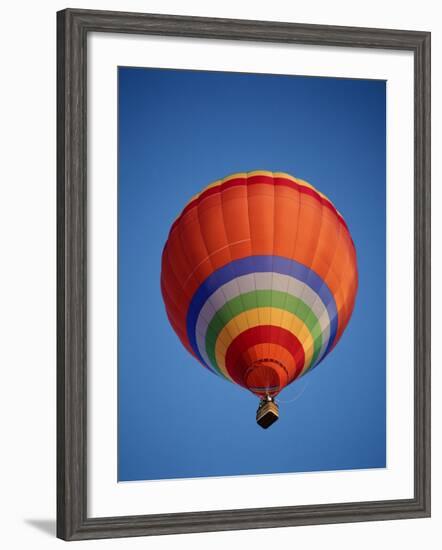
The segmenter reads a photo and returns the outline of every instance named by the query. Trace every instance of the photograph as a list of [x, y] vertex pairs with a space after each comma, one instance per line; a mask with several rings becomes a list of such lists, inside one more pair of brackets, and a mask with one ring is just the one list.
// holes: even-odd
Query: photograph
[[230, 476], [251, 476], [386, 468], [386, 80], [118, 66], [118, 482]]
[[69, 541], [232, 531], [427, 518], [431, 516], [430, 271], [431, 31], [421, 24], [347, 25], [343, 19], [328, 25], [315, 20], [253, 18], [253, 12], [236, 18], [186, 14], [68, 8], [57, 11], [57, 350], [57, 508], [56, 537]]
[[442, 24], [440, 2], [312, 1], [96, 0], [94, 4], [27, 1], [3, 4], [1, 129], [4, 135], [0, 215], [2, 242], [1, 296], [2, 328], [1, 461], [2, 547], [8, 550], [187, 550], [391, 550], [439, 550], [442, 537], [442, 373], [442, 347], [430, 343], [442, 329], [438, 304], [442, 306], [442, 219], [436, 208], [442, 201], [442, 134]]
[[438, 312], [438, 280], [442, 278], [442, 217], [436, 213], [442, 198], [442, 155], [430, 153], [441, 149], [442, 29], [439, 5], [433, 0], [397, 5], [378, 0], [363, 4], [350, 1], [268, 2], [181, 0], [98, 0], [92, 5], [26, 1], [2, 5], [2, 125], [6, 153], [2, 159], [2, 361], [5, 377], [0, 402], [2, 423], [2, 547], [8, 550], [58, 550], [66, 543], [89, 549], [216, 550], [255, 548], [325, 550], [436, 550], [442, 538], [442, 485], [438, 466], [442, 461], [441, 349], [430, 342], [442, 327]]

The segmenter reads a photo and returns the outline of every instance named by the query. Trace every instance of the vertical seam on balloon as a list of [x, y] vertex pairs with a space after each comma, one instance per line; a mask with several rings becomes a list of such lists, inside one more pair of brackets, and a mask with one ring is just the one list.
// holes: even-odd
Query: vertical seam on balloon
[[[343, 328], [344, 323], [346, 323], [347, 319], [347, 300], [348, 296], [347, 289], [342, 286], [341, 280], [338, 288], [338, 292], [340, 292], [342, 297], [341, 307], [338, 311], [338, 317], [340, 320]], [[341, 266], [342, 271], [345, 272], [349, 263], [349, 256], [347, 247], [346, 246], [345, 255], [345, 262], [344, 266]], [[336, 336], [340, 338], [343, 334], [343, 330], [339, 330], [339, 326]]]
[[[165, 250], [165, 257], [171, 272], [173, 275], [182, 292], [191, 300], [191, 296], [190, 292], [188, 292], [183, 284], [181, 279], [176, 272], [174, 268], [174, 265], [169, 255], [169, 246], [166, 246], [164, 250]], [[179, 233], [179, 229], [177, 226], [177, 230]]]
[[[172, 275], [175, 280], [176, 278], [171, 269], [169, 265], [169, 263], [166, 252], [164, 250], [163, 255], [163, 264], [162, 271], [160, 279], [160, 283], [161, 291], [163, 295], [167, 295], [168, 299], [170, 296], [170, 300], [174, 306], [177, 306], [175, 299], [171, 296], [167, 289], [166, 285], [163, 283], [164, 279], [163, 274], [166, 270], [171, 272], [171, 277]], [[166, 311], [167, 313], [167, 303], [165, 300]], [[182, 313], [185, 313], [184, 309]], [[167, 261], [167, 266], [166, 264]]]
[[[332, 257], [329, 265], [324, 277], [321, 277], [322, 283], [321, 289], [326, 286], [326, 279], [330, 271], [334, 261], [339, 243], [341, 239], [342, 231], [342, 226], [338, 222], [338, 236], [335, 245]], [[322, 357], [318, 357], [316, 361], [316, 365], [312, 365], [301, 374], [302, 375], [306, 374], [310, 369], [318, 365], [327, 355], [330, 349], [331, 345], [333, 345], [332, 341], [331, 326], [333, 322], [333, 318], [329, 317], [330, 327], [330, 331], [329, 340], [327, 345], [325, 349], [322, 353]], [[336, 312], [335, 317], [339, 322], [338, 312], [337, 314], [338, 309], [336, 305]], [[334, 336], [333, 335], [333, 340], [335, 340], [337, 336], [338, 331], [337, 330]], [[333, 300], [335, 298], [332, 293]]]
[[[243, 294], [239, 285], [238, 277], [234, 277], [238, 288], [239, 295], [241, 298], [241, 302], [244, 308], [244, 306], [245, 306], [242, 295]], [[252, 242], [251, 235], [250, 222], [249, 225], [249, 234], [248, 241], [250, 244], [249, 246], [250, 250], [250, 254], [252, 254]], [[245, 183], [246, 196], [247, 208], [247, 214], [248, 212], [248, 203], [247, 182], [247, 174], [246, 172]], [[249, 320], [247, 316], [245, 317], [246, 321], [247, 329], [250, 328]], [[236, 275], [235, 270], [234, 273]]]
[[[306, 262], [309, 266], [309, 270], [313, 271], [313, 266], [316, 256], [318, 249], [320, 239], [319, 238], [321, 232], [323, 221], [323, 209], [324, 207], [321, 199], [316, 199], [320, 204], [320, 213], [321, 213], [320, 217], [319, 228], [317, 234], [313, 253], [310, 258], [310, 262]], [[305, 370], [308, 370], [313, 363], [304, 367]], [[301, 301], [303, 296], [305, 287], [301, 291]], [[310, 276], [310, 272], [307, 275], [307, 282]], [[304, 345], [304, 339], [301, 344]], [[312, 354], [312, 362], [314, 357]], [[321, 279], [322, 281], [322, 276]]]
[[[171, 274], [176, 282], [178, 287], [180, 288], [182, 293], [190, 299], [191, 298], [190, 293], [187, 293], [175, 271], [174, 272], [173, 264], [169, 256], [169, 251], [168, 247], [166, 247], [164, 253], [166, 262]], [[177, 306], [176, 302], [173, 298], [171, 301]], [[183, 313], [185, 317], [185, 312], [183, 309]]]
[[[222, 219], [224, 227], [226, 227], [224, 207], [225, 202], [224, 201], [224, 196], [222, 192], [220, 192], [221, 204], [221, 211]], [[249, 230], [249, 239], [243, 239], [234, 243], [229, 243], [228, 248], [229, 248], [230, 264], [231, 265], [233, 261], [231, 250], [231, 246], [234, 244], [238, 244], [240, 243], [249, 241], [251, 243], [250, 234]], [[238, 291], [238, 295], [241, 296], [241, 302], [244, 308], [244, 303], [243, 303], [241, 290], [233, 265], [231, 268]], [[228, 241], [227, 236], [227, 231], [226, 234], [226, 241]], [[247, 327], [248, 325], [248, 319], [247, 321]], [[251, 249], [251, 244], [250, 245], [250, 251]]]
[[[299, 229], [299, 223], [300, 201], [301, 195], [300, 191], [296, 188], [296, 192], [298, 196], [297, 208], [296, 227], [296, 232], [293, 239], [292, 250], [290, 256], [289, 255], [290, 260], [293, 260], [296, 245], [298, 237]], [[291, 262], [289, 272], [289, 277], [287, 281], [287, 286], [285, 296], [284, 308], [286, 308], [287, 297], [290, 286], [290, 278], [295, 278], [292, 271], [293, 267], [293, 263]], [[281, 320], [282, 323], [282, 317]], [[279, 342], [279, 337], [278, 340]]]
[[[166, 247], [164, 248], [165, 260], [171, 273], [177, 282], [177, 283], [184, 295], [189, 296], [190, 300], [191, 298], [190, 294], [186, 292], [181, 283], [180, 279], [177, 275], [173, 268], [173, 264], [170, 259], [169, 254], [169, 249], [166, 244]], [[195, 355], [198, 361], [210, 371], [217, 375], [217, 373], [211, 369], [209, 365], [208, 365], [198, 357], [198, 354], [194, 351]], [[188, 336], [185, 326], [186, 326], [186, 318], [184, 310], [183, 312], [184, 316], [183, 318], [184, 326], [183, 331], [186, 335], [188, 340], [189, 340]], [[170, 293], [168, 293], [170, 299], [172, 303], [176, 305], [176, 301], [172, 297]], [[193, 350], [190, 340], [189, 342], [189, 347]], [[164, 292], [166, 289], [164, 286]], [[182, 339], [178, 336], [180, 340]], [[167, 306], [166, 311], [167, 313]]]
[[[336, 338], [330, 349], [330, 351], [334, 348], [335, 342], [339, 341], [342, 336], [349, 321], [353, 310], [356, 298], [356, 291], [353, 296], [351, 312], [349, 314], [349, 308], [348, 299], [350, 296], [349, 289], [349, 285], [344, 286], [340, 283], [339, 289], [343, 294], [342, 306], [338, 311], [338, 315], [341, 320], [342, 324], [338, 341], [338, 332]], [[344, 273], [347, 269], [347, 267], [353, 263], [355, 268], [355, 275], [357, 279], [357, 265], [356, 252], [354, 249], [355, 259], [354, 263], [351, 259], [349, 247], [346, 247], [346, 253], [345, 266], [341, 269]], [[356, 290], [357, 288], [357, 282], [356, 284]]]
[[[184, 242], [182, 231], [182, 222], [176, 226], [176, 230], [178, 233], [178, 238], [183, 257], [190, 271], [191, 263], [186, 252], [187, 246]], [[200, 285], [200, 281], [195, 277], [195, 269], [186, 279], [185, 283], [180, 283], [180, 285], [183, 289], [183, 291], [189, 298], [190, 303], [195, 293], [192, 295], [185, 290], [186, 287], [191, 278], [194, 276], [197, 290]], [[198, 349], [194, 349], [191, 343], [190, 335], [187, 334], [190, 344], [195, 353], [202, 358], [200, 353]], [[185, 321], [187, 326], [187, 318], [187, 314]], [[172, 268], [172, 262], [168, 261], [171, 265]], [[175, 273], [175, 277], [180, 280], [176, 275]], [[208, 365], [209, 369], [211, 367]], [[187, 327], [186, 325], [186, 331]]]
[[[212, 272], [214, 271], [212, 262], [209, 254], [207, 245], [201, 230], [201, 225], [199, 213], [199, 208], [200, 202], [196, 202], [195, 209], [198, 222], [198, 228], [206, 253], [205, 259], [201, 262], [197, 266], [192, 273], [192, 274], [196, 272], [197, 268], [202, 265], [205, 261], [209, 261], [212, 268]], [[217, 364], [212, 365], [219, 373], [221, 377], [226, 378], [223, 372], [219, 368]], [[204, 285], [204, 280], [199, 280], [198, 289], [203, 283]], [[215, 308], [212, 303], [213, 310]], [[195, 335], [195, 343], [196, 341], [196, 333]], [[209, 302], [211, 297], [208, 297]], [[195, 326], [195, 332], [196, 330], [196, 324]], [[198, 348], [197, 342], [196, 345]], [[201, 356], [201, 351], [200, 354]]]
[[[337, 246], [340, 240], [341, 236], [341, 224], [338, 223], [338, 237], [336, 243], [331, 261], [325, 274], [321, 279], [322, 283], [321, 288], [323, 288], [327, 285], [326, 280], [330, 272], [334, 259], [336, 255]], [[327, 345], [315, 361], [316, 365], [327, 355], [330, 348], [330, 342], [332, 337], [331, 330], [331, 325], [334, 319], [329, 316], [330, 329], [329, 332], [329, 339]], [[300, 374], [302, 376], [312, 369], [315, 365], [312, 364]], [[322, 230], [323, 210], [324, 206], [321, 200], [321, 228]], [[335, 340], [337, 331], [333, 337]], [[336, 297], [332, 294], [333, 300]], [[334, 318], [337, 318], [337, 313], [336, 313]], [[337, 311], [337, 305], [335, 310]], [[317, 297], [315, 301], [316, 304]]]
[[[358, 276], [357, 265], [357, 259], [356, 248], [353, 249], [355, 257], [353, 261], [351, 260], [350, 255], [350, 250], [347, 246], [347, 258], [346, 267], [352, 263], [353, 263], [355, 270], [353, 279], [356, 285], [354, 294], [351, 306], [348, 302], [349, 295], [349, 285], [344, 289], [345, 297], [344, 304], [345, 302], [345, 317], [344, 315], [345, 323], [345, 327], [341, 331], [341, 335], [342, 335], [352, 315], [355, 302], [357, 294]], [[351, 242], [352, 240], [350, 234], [349, 235]]]
[[[161, 285], [161, 289], [164, 299], [165, 303], [169, 302], [171, 306], [175, 308], [180, 316], [181, 318], [181, 313], [180, 308], [177, 304], [174, 298], [169, 291], [164, 285]], [[173, 317], [175, 322], [175, 316], [171, 314], [170, 309], [168, 306], [165, 307], [167, 315]], [[179, 322], [176, 323], [179, 327]], [[179, 319], [176, 320], [179, 321]]]
[[[321, 288], [323, 288], [326, 283], [326, 279], [332, 270], [333, 265], [336, 258], [336, 253], [341, 242], [342, 236], [343, 234], [342, 229], [342, 225], [338, 223], [338, 236], [334, 250], [332, 258], [324, 278], [323, 279], [323, 284]], [[339, 319], [337, 303], [336, 305], [336, 312], [335, 317], [337, 320], [337, 327], [336, 332], [333, 337], [333, 340], [335, 340], [337, 336], [338, 332]], [[331, 340], [331, 333], [329, 342], [323, 356], [324, 358], [328, 353], [330, 347], [333, 343]], [[332, 323], [334, 319], [330, 319], [330, 323]], [[334, 294], [332, 298], [335, 298]]]
[[[211, 256], [209, 253], [209, 251], [205, 237], [203, 232], [201, 228], [201, 224], [200, 213], [199, 206], [200, 208], [200, 203], [198, 203], [196, 209], [196, 213], [198, 221], [198, 229], [201, 236], [202, 241], [205, 248], [207, 257], [212, 269], [212, 273], [216, 271], [213, 264]], [[215, 307], [212, 302], [211, 299], [212, 294], [208, 298], [208, 300], [212, 303], [213, 309], [215, 309]], [[223, 292], [225, 300], [226, 298]]]
[[[272, 181], [273, 203], [273, 208], [272, 231], [272, 255], [271, 266], [272, 264], [271, 273], [271, 286], [270, 291], [271, 301], [270, 299], [271, 307], [270, 322], [270, 326], [273, 326], [273, 321], [272, 317], [273, 309], [273, 300], [274, 266], [275, 239], [275, 216], [276, 212], [275, 199], [275, 190], [274, 175], [272, 171]], [[270, 358], [270, 341], [268, 347], [268, 355]]]
[[[185, 348], [187, 350], [194, 356], [196, 360], [213, 373], [216, 374], [206, 363], [201, 361], [195, 353], [191, 347], [190, 343], [186, 342], [181, 335], [182, 334], [187, 337], [187, 335], [180, 325], [179, 321], [180, 319], [176, 319], [171, 312], [169, 306], [165, 307], [167, 317], [175, 333]], [[163, 292], [164, 302], [169, 301], [169, 305], [178, 309], [175, 302], [170, 293], [165, 287], [162, 291]]]
[[[249, 228], [250, 244], [251, 252], [251, 256], [253, 256], [253, 244], [252, 231], [250, 214], [249, 191], [249, 173], [246, 173], [246, 192], [247, 212]], [[255, 273], [252, 274], [253, 278], [255, 294], [257, 289]], [[258, 307], [258, 303], [256, 300], [256, 307]]]
[[[186, 291], [185, 287], [182, 286], [181, 280], [177, 275], [175, 271], [173, 263], [170, 258], [169, 253], [169, 247], [167, 247], [166, 252], [166, 260], [170, 268], [171, 272], [175, 278], [184, 295], [186, 295], [190, 301], [192, 297], [190, 293]], [[197, 357], [198, 361], [203, 364], [206, 368], [215, 374], [219, 374], [212, 369], [210, 365], [206, 364], [197, 350], [193, 349], [191, 342], [187, 333], [186, 320], [186, 313], [183, 318], [184, 326], [184, 332], [186, 333], [190, 348], [192, 349]], [[178, 239], [181, 245], [180, 247], [183, 251], [183, 255], [185, 260], [188, 265], [189, 263], [188, 259], [184, 251], [186, 249], [183, 246], [181, 235], [181, 229], [180, 224], [176, 226], [176, 230], [178, 233]]]
[[[275, 268], [274, 270], [275, 252], [275, 232], [276, 212], [277, 190], [275, 179], [275, 173], [273, 173], [274, 200], [274, 208], [273, 243], [272, 269], [272, 294], [274, 290], [274, 276]], [[285, 309], [281, 308], [282, 310], [279, 319], [279, 325], [281, 325], [283, 318]], [[278, 345], [279, 350], [283, 347], [279, 344], [280, 336], [279, 332], [275, 343]], [[287, 303], [287, 293], [285, 293], [283, 300], [284, 302], [283, 306], [286, 307]], [[288, 277], [287, 291], [290, 284], [290, 277]], [[283, 359], [280, 351], [277, 358]], [[288, 378], [287, 385], [290, 383]]]
[[[226, 230], [225, 218], [224, 214], [224, 210], [223, 189], [221, 184], [220, 186], [219, 192], [220, 202], [220, 206], [223, 228], [225, 235], [225, 241], [229, 244], [225, 245], [229, 252], [230, 261], [225, 265], [230, 267], [229, 268], [233, 276], [233, 280], [235, 280], [238, 287], [238, 291], [241, 292], [238, 284], [236, 274], [232, 265], [232, 261], [231, 247], [233, 244], [237, 244], [241, 242], [247, 242], [248, 239], [243, 239], [234, 243], [229, 243], [229, 242]], [[225, 300], [227, 300], [227, 297], [224, 291], [225, 290], [221, 290]]]
[[[183, 256], [189, 266], [191, 266], [191, 263], [187, 254], [187, 248], [183, 238], [182, 231], [182, 222], [177, 225], [176, 229], [178, 232], [178, 238], [181, 245], [181, 249], [183, 253]], [[200, 288], [199, 287], [201, 283], [195, 276], [195, 280], [197, 284], [196, 288]], [[195, 353], [202, 359], [202, 357], [198, 349], [194, 349]], [[213, 366], [219, 375], [222, 377], [222, 373], [218, 372], [215, 365]], [[188, 333], [189, 342], [191, 342], [190, 338]], [[192, 342], [190, 344], [193, 349]], [[188, 278], [185, 280], [187, 281], [190, 279]], [[192, 300], [193, 296], [189, 299]], [[209, 365], [206, 366], [210, 369]], [[191, 276], [194, 276], [193, 272]], [[186, 324], [187, 326], [187, 321]]]

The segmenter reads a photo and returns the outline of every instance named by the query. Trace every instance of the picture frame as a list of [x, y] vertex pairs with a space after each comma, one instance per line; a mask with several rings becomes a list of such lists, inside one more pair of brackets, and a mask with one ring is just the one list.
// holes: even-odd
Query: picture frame
[[[240, 20], [67, 9], [57, 13], [57, 537], [66, 540], [75, 540], [277, 527], [426, 517], [430, 515], [430, 152], [430, 33], [425, 32]], [[88, 338], [87, 263], [87, 176], [87, 119], [88, 35], [93, 32], [135, 34], [210, 39], [410, 51], [414, 58], [414, 498], [405, 499], [293, 506], [101, 517], [87, 517], [88, 481], [87, 452], [88, 413], [87, 408], [88, 382], [87, 360]]]

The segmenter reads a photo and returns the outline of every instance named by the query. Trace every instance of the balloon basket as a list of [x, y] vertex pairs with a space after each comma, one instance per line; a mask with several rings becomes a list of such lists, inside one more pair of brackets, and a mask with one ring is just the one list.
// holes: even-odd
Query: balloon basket
[[256, 414], [256, 420], [258, 425], [265, 429], [266, 429], [279, 419], [279, 409], [277, 405], [272, 398], [266, 398], [261, 401]]

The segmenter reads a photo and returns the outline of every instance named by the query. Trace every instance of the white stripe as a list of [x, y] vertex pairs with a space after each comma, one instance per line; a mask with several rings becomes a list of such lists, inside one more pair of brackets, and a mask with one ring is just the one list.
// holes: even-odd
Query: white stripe
[[224, 306], [226, 302], [242, 294], [257, 290], [273, 290], [280, 291], [301, 299], [312, 311], [317, 318], [322, 331], [322, 345], [317, 360], [323, 357], [330, 335], [330, 321], [327, 309], [318, 294], [310, 287], [298, 279], [288, 275], [272, 272], [259, 272], [240, 276], [226, 283], [217, 289], [208, 299], [201, 310], [196, 323], [196, 340], [198, 348], [203, 358], [207, 363], [211, 364], [205, 349], [205, 341], [207, 328], [216, 312]]

